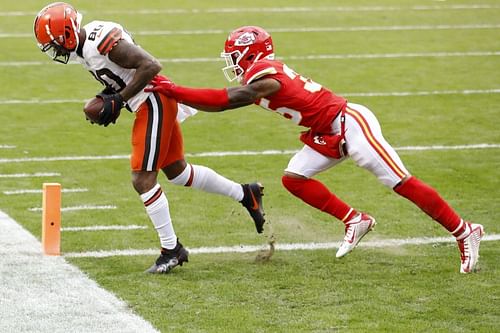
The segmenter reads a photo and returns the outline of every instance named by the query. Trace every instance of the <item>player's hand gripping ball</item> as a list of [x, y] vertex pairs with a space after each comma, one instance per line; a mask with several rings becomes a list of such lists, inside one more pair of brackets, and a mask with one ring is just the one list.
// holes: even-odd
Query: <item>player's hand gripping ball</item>
[[119, 93], [109, 94], [100, 93], [94, 98], [90, 100], [86, 103], [84, 107], [84, 111], [87, 120], [89, 120], [92, 124], [96, 123], [100, 125], [107, 126], [111, 123], [115, 123], [120, 114], [120, 111], [124, 104], [123, 98]]
[[100, 115], [104, 108], [104, 102], [102, 98], [98, 97], [93, 97], [95, 98], [90, 99], [85, 105], [83, 110], [85, 114], [86, 120], [90, 121], [92, 123], [90, 124], [99, 123], [99, 119]]

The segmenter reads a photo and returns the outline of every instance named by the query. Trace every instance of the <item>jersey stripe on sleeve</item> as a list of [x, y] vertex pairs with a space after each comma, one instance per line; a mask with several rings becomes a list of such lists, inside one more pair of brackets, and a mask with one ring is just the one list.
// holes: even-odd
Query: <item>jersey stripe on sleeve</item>
[[102, 55], [109, 53], [118, 40], [122, 39], [122, 32], [119, 28], [115, 27], [107, 34], [99, 44], [97, 48], [98, 48], [99, 53]]

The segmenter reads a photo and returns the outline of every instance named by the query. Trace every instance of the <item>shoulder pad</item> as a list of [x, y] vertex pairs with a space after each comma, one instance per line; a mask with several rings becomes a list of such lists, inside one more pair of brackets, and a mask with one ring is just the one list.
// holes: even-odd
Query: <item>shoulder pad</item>
[[245, 74], [245, 83], [248, 84], [254, 81], [267, 75], [277, 74], [278, 72], [276, 68], [271, 64], [267, 62], [263, 62], [259, 61], [255, 63], [254, 63]]

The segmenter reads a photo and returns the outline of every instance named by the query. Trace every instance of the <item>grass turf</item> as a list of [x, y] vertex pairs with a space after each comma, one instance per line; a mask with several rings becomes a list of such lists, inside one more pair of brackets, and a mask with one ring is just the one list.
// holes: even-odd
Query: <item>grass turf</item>
[[[335, 260], [332, 250], [277, 252], [269, 263], [254, 263], [254, 254], [191, 255], [190, 262], [167, 276], [148, 276], [142, 272], [156, 258], [148, 256], [69, 259], [104, 287], [112, 291], [161, 331], [198, 332], [494, 332], [500, 325], [498, 242], [484, 242], [481, 247], [481, 273], [467, 276], [458, 275], [459, 259], [455, 244], [428, 245], [381, 249], [360, 248], [343, 260]], [[374, 5], [368, 1], [274, 1], [272, 7], [341, 7], [355, 10], [314, 10], [310, 12], [263, 12], [231, 13], [209, 12], [205, 9], [228, 7], [223, 1], [191, 1], [184, 3], [148, 1], [148, 8], [186, 8], [188, 13], [144, 15], [136, 11], [145, 7], [137, 2], [108, 1], [97, 4], [74, 0], [73, 4], [85, 13], [84, 23], [94, 19], [117, 20], [135, 34], [136, 41], [158, 58], [217, 58], [227, 33], [192, 35], [147, 36], [140, 31], [218, 29], [227, 32], [243, 24], [259, 24], [266, 28], [455, 25], [497, 24], [500, 10], [492, 0], [492, 9], [452, 9], [464, 2], [418, 3], [442, 9], [412, 10], [415, 1], [386, 1], [376, 3], [388, 10], [366, 10]], [[64, 156], [128, 155], [132, 115], [124, 112], [117, 125], [103, 128], [85, 123], [80, 101], [91, 97], [101, 88], [80, 66], [51, 64], [37, 49], [32, 38], [1, 38], [2, 51], [0, 62], [41, 61], [46, 65], [1, 66], [2, 101], [40, 99], [73, 99], [77, 102], [58, 104], [0, 104], [0, 119], [3, 134], [0, 144], [17, 146], [0, 150], [3, 159]], [[64, 188], [85, 187], [90, 191], [63, 195], [63, 206], [87, 204], [115, 204], [119, 208], [111, 211], [84, 211], [63, 213], [63, 226], [137, 224], [149, 227], [145, 231], [63, 232], [62, 252], [158, 247], [157, 237], [131, 185], [127, 159], [113, 160], [0, 163], [0, 174], [46, 172], [59, 172], [61, 176], [41, 178], [1, 178], [0, 207], [39, 238], [41, 230], [40, 214], [27, 209], [41, 206], [40, 195], [4, 195], [3, 191], [23, 188], [40, 189], [44, 181], [59, 181]], [[498, 56], [414, 57], [383, 59], [294, 60], [286, 61], [296, 71], [340, 93], [499, 89]], [[348, 97], [353, 102], [365, 104], [377, 114], [387, 139], [396, 147], [488, 143], [500, 144], [498, 94], [446, 95], [396, 97]], [[360, 54], [499, 51], [498, 28], [466, 29], [292, 33], [279, 31], [273, 35], [279, 57], [330, 54]], [[409, 171], [433, 185], [465, 218], [484, 224], [488, 234], [498, 234], [500, 161], [496, 149], [399, 152]], [[339, 241], [343, 236], [342, 225], [327, 215], [306, 206], [282, 189], [279, 178], [291, 155], [266, 156], [190, 157], [191, 163], [204, 164], [241, 183], [260, 179], [266, 187], [265, 207], [279, 242]], [[201, 114], [183, 123], [186, 152], [299, 149], [298, 128], [278, 117], [253, 106], [221, 114]], [[347, 162], [317, 177], [349, 203], [376, 216], [379, 226], [367, 239], [446, 236], [442, 228], [405, 200], [383, 187], [368, 173]], [[258, 235], [242, 207], [228, 199], [170, 185], [160, 178], [170, 202], [175, 229], [187, 247], [265, 243], [265, 238]], [[222, 62], [174, 63], [165, 61], [163, 73], [185, 85], [223, 87]], [[31, 34], [33, 16], [3, 16], [0, 31]], [[2, 11], [38, 11], [46, 2], [28, 1], [3, 3]], [[270, 7], [268, 1], [231, 3], [234, 8]], [[121, 5], [135, 14], [115, 12]]]

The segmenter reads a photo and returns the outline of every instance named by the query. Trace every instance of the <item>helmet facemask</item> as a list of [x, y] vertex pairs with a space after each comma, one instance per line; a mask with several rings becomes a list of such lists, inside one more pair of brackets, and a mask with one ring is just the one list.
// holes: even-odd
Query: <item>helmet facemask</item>
[[45, 45], [38, 44], [38, 45], [43, 53], [45, 54], [54, 61], [66, 64], [68, 63], [70, 56], [70, 51], [66, 49], [62, 46], [53, 41], [53, 42], [45, 44]]
[[228, 53], [222, 51], [221, 56], [225, 61], [227, 65], [222, 70], [227, 80], [230, 82], [237, 80], [240, 82], [244, 73], [244, 69], [240, 66], [240, 62], [243, 58], [248, 52], [249, 48], [247, 47], [243, 52], [243, 53], [238, 50]]

